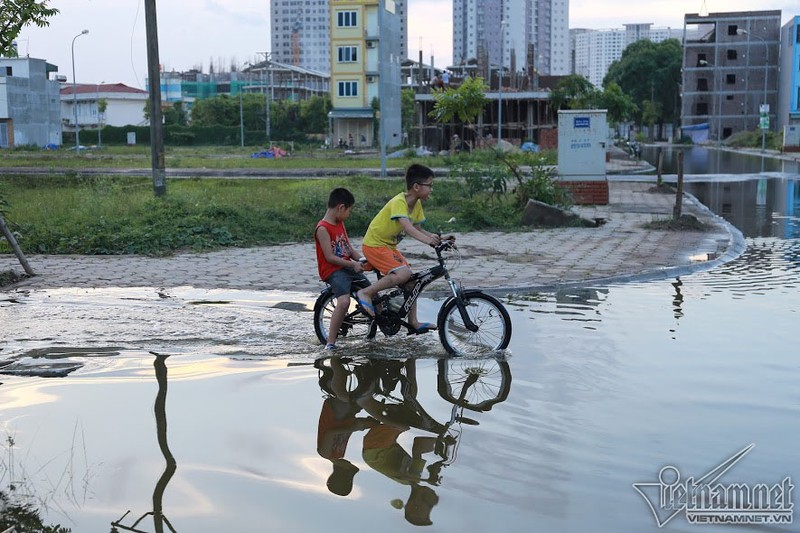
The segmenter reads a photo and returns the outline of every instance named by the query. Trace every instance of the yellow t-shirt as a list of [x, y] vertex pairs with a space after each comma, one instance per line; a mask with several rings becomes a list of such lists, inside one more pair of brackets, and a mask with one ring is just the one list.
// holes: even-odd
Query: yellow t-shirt
[[370, 223], [362, 244], [373, 247], [387, 247], [395, 249], [405, 235], [399, 219], [408, 218], [414, 226], [423, 223], [425, 219], [421, 201], [417, 200], [410, 214], [404, 193], [399, 193], [388, 202], [374, 218]]

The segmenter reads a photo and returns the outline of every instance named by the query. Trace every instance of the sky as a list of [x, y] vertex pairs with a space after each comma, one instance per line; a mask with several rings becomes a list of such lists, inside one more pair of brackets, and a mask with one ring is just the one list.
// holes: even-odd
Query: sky
[[[49, 5], [61, 10], [45, 28], [31, 27], [24, 29], [17, 40], [19, 55], [43, 59], [56, 66], [72, 82], [72, 39], [86, 28], [90, 32], [74, 40], [75, 78], [78, 83], [120, 83], [144, 89], [147, 72], [145, 17], [143, 0], [50, 0]], [[242, 66], [247, 62], [257, 62], [259, 52], [268, 51], [270, 46], [269, 19], [269, 0], [156, 0], [158, 23], [160, 63], [168, 70], [184, 71], [200, 65], [205, 73], [210, 63], [229, 67], [232, 62]], [[570, 0], [570, 28], [614, 29], [628, 23], [652, 23], [657, 27], [683, 28], [683, 14], [755, 10], [781, 10], [783, 24], [800, 12], [800, 0], [763, 0], [757, 4], [751, 0]], [[416, 59], [421, 48], [426, 63], [434, 54], [436, 67], [448, 66], [452, 60], [452, 0], [408, 0], [409, 56]]]

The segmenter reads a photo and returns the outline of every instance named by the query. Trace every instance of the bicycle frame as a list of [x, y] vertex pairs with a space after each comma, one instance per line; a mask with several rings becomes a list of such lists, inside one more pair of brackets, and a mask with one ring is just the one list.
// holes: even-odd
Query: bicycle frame
[[[474, 324], [466, 311], [466, 307], [462, 295], [462, 290], [458, 288], [455, 282], [451, 277], [441, 252], [455, 245], [450, 242], [444, 242], [434, 248], [436, 252], [439, 264], [416, 273], [412, 276], [410, 282], [414, 284], [408, 289], [408, 283], [403, 287], [399, 287], [375, 299], [375, 305], [386, 302], [402, 293], [404, 300], [398, 312], [401, 319], [406, 317], [424, 289], [434, 281], [444, 277], [452, 293], [451, 297], [456, 299], [458, 308], [465, 326], [472, 332], [478, 331], [478, 326]], [[382, 275], [378, 274], [379, 280]]]

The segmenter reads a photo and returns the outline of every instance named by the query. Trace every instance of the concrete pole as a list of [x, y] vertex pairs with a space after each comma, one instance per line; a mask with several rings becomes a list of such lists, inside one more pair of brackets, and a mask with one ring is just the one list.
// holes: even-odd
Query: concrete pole
[[151, 162], [155, 197], [160, 197], [166, 194], [164, 135], [162, 120], [159, 53], [157, 23], [156, 0], [144, 0], [148, 66], [149, 90]]

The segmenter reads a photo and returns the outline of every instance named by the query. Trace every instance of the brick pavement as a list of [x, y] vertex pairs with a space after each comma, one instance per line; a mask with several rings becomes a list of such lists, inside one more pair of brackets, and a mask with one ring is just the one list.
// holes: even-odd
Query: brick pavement
[[[453, 274], [466, 286], [484, 288], [496, 293], [523, 290], [549, 289], [560, 285], [672, 276], [713, 265], [734, 256], [743, 249], [741, 235], [690, 196], [684, 200], [684, 212], [693, 214], [709, 225], [709, 232], [647, 230], [642, 227], [646, 222], [670, 217], [675, 195], [647, 192], [653, 184], [610, 181], [610, 205], [575, 207], [576, 211], [591, 218], [603, 217], [608, 223], [597, 228], [524, 229], [517, 232], [477, 232], [457, 234], [461, 260]], [[30, 255], [28, 260], [37, 275], [5, 289], [43, 289], [63, 287], [166, 287], [189, 286], [208, 288], [316, 292], [323, 286], [317, 278], [313, 244], [309, 242], [242, 249], [227, 249], [206, 253], [184, 253], [164, 258], [137, 256], [80, 256]], [[416, 270], [431, 263], [432, 253], [426, 246], [407, 238], [400, 246]], [[22, 270], [13, 255], [0, 255], [0, 270]]]

